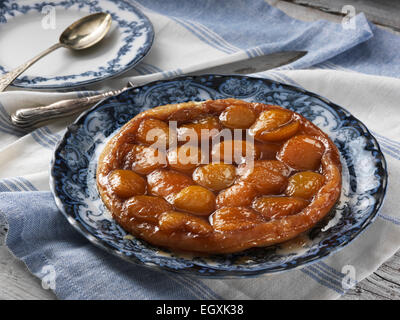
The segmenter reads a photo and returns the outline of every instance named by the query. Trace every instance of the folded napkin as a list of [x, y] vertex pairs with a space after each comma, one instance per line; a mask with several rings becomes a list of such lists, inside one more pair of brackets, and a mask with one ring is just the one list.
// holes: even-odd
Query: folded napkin
[[[54, 146], [61, 137], [65, 127], [73, 118], [55, 121], [49, 125], [28, 133], [12, 127], [8, 114], [23, 106], [49, 103], [65, 98], [88, 94], [82, 91], [73, 93], [16, 91], [0, 93], [0, 214], [7, 220], [9, 229], [6, 244], [16, 257], [24, 261], [32, 273], [43, 280], [62, 299], [279, 299], [284, 298], [301, 299], [336, 298], [346, 291], [347, 264], [354, 267], [356, 280], [360, 281], [375, 270], [400, 247], [400, 213], [396, 209], [395, 198], [400, 179], [400, 130], [396, 121], [400, 116], [400, 111], [397, 107], [400, 96], [400, 79], [329, 70], [274, 70], [257, 75], [297, 85], [320, 94], [343, 106], [367, 125], [377, 137], [386, 156], [389, 169], [389, 185], [386, 200], [377, 220], [351, 244], [328, 258], [302, 269], [250, 279], [222, 280], [208, 280], [150, 270], [127, 263], [95, 247], [73, 229], [59, 212], [49, 191], [48, 169]], [[308, 50], [309, 54], [284, 69], [312, 67], [350, 69], [360, 72], [393, 76], [399, 56], [400, 38], [389, 33], [378, 31], [360, 15], [356, 18], [357, 26], [356, 30], [343, 29], [341, 25], [322, 21], [307, 23], [294, 20], [262, 1], [150, 1], [131, 1], [146, 13], [155, 26], [156, 39], [150, 54], [134, 70], [118, 78], [90, 87], [90, 89], [103, 89], [123, 86], [128, 79], [138, 83], [165, 78], [280, 50]], [[385, 53], [385, 60], [379, 59], [383, 54], [375, 49], [376, 42]], [[345, 64], [350, 59], [354, 65]]]

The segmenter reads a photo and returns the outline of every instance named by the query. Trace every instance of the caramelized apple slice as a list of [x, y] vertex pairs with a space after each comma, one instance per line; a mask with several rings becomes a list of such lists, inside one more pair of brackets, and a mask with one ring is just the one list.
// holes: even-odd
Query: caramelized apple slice
[[164, 212], [172, 210], [172, 206], [166, 201], [162, 198], [153, 196], [143, 195], [138, 195], [130, 198], [126, 203], [126, 208], [128, 215], [129, 219], [136, 219], [158, 223], [158, 215]]
[[262, 112], [257, 120], [250, 128], [250, 133], [257, 139], [262, 141], [269, 142], [279, 141], [287, 139], [295, 134], [299, 128], [299, 122], [293, 118], [293, 113], [288, 110], [282, 109], [273, 109]]
[[146, 144], [153, 144], [157, 142], [157, 145], [165, 146], [165, 150], [168, 146], [169, 140], [169, 128], [167, 124], [163, 121], [156, 119], [144, 119], [140, 124], [137, 130], [136, 138], [140, 142]]
[[216, 199], [217, 208], [226, 207], [230, 207], [247, 206], [251, 204], [253, 200], [258, 194], [256, 190], [253, 185], [246, 183], [240, 182], [242, 183], [235, 184], [219, 193]]
[[160, 230], [166, 232], [172, 233], [182, 231], [191, 232], [195, 234], [202, 235], [206, 235], [213, 232], [213, 229], [209, 223], [205, 220], [201, 218], [188, 213], [173, 211], [169, 211], [164, 213], [160, 216], [159, 225]]
[[144, 194], [146, 190], [146, 181], [140, 176], [134, 172], [130, 170], [114, 170], [109, 174], [108, 179], [111, 189], [118, 197], [123, 198], [128, 198], [132, 196], [137, 195]]
[[213, 163], [197, 168], [193, 173], [193, 180], [197, 183], [207, 188], [217, 191], [224, 189], [232, 185], [236, 177], [235, 168], [233, 165], [222, 163]]
[[168, 152], [168, 162], [170, 167], [176, 170], [186, 172], [193, 171], [197, 166], [201, 164], [202, 158], [201, 150], [195, 146], [186, 144], [173, 149]]
[[265, 196], [255, 199], [252, 205], [253, 209], [262, 214], [264, 218], [269, 219], [279, 218], [295, 214], [299, 212], [307, 206], [309, 202], [305, 200], [300, 198], [279, 196], [280, 197], [276, 197]]
[[175, 197], [173, 203], [176, 208], [185, 211], [198, 215], [208, 215], [214, 210], [215, 206], [215, 195], [209, 190], [203, 187], [194, 185], [193, 186], [189, 186], [181, 190]]
[[220, 114], [219, 118], [222, 124], [226, 127], [234, 129], [246, 129], [250, 127], [254, 123], [256, 119], [256, 115], [252, 110], [247, 107], [243, 105], [233, 105], [228, 107]]
[[218, 134], [221, 128], [221, 125], [216, 117], [210, 116], [185, 124], [181, 125], [178, 129], [178, 137], [179, 141], [190, 142], [194, 142], [192, 138], [197, 138], [196, 142], [197, 141], [201, 141], [203, 139], [209, 139]]
[[125, 158], [124, 168], [129, 168], [136, 172], [140, 174], [148, 174], [153, 171], [157, 169], [165, 167], [167, 163], [166, 156], [161, 150], [146, 146], [142, 145], [133, 145], [133, 146], [130, 152], [128, 152]]
[[160, 169], [153, 172], [147, 176], [148, 187], [151, 194], [160, 196], [165, 198], [169, 201], [171, 200], [169, 196], [173, 196], [179, 192], [183, 189], [191, 185], [195, 185], [191, 178], [179, 172], [171, 170]]
[[278, 160], [257, 160], [252, 163], [251, 162], [242, 164], [238, 166], [237, 172], [239, 176], [245, 176], [249, 174], [250, 174], [254, 167], [262, 167], [278, 174], [282, 174], [283, 176], [288, 177], [291, 171], [289, 167], [288, 167], [282, 162]]
[[248, 208], [238, 207], [226, 207], [218, 210], [213, 213], [210, 217], [210, 222], [213, 227], [216, 231], [227, 232], [235, 231], [244, 230], [251, 228], [260, 223], [264, 221], [262, 217], [258, 213], [253, 210]]
[[282, 147], [277, 156], [277, 158], [289, 166], [297, 170], [316, 170], [320, 165], [321, 159], [325, 149], [322, 143], [311, 136], [305, 135], [299, 135], [292, 138], [285, 143]]
[[273, 131], [269, 132], [263, 132], [262, 137], [261, 135], [261, 140], [273, 142], [276, 141], [280, 141], [285, 140], [295, 135], [298, 130], [300, 125], [298, 121], [292, 121], [292, 122]]
[[251, 164], [247, 164], [239, 168], [238, 173], [240, 176], [239, 180], [252, 185], [256, 189], [259, 194], [279, 194], [283, 192], [287, 184], [287, 180], [286, 176], [288, 173], [285, 165], [278, 161], [271, 160], [271, 161], [266, 160], [264, 161], [255, 161], [252, 168]]
[[225, 140], [213, 146], [211, 154], [214, 162], [221, 161], [230, 164], [236, 163], [237, 164], [243, 163], [246, 159], [259, 159], [260, 155], [260, 152], [257, 146], [255, 146], [252, 142], [244, 140]]
[[295, 174], [289, 178], [288, 185], [286, 189], [286, 194], [290, 196], [303, 198], [306, 199], [311, 199], [318, 191], [324, 184], [325, 180], [324, 176], [318, 173], [309, 171], [301, 172]]
[[276, 159], [276, 156], [282, 145], [280, 144], [274, 143], [270, 143], [255, 141], [255, 145], [256, 147], [260, 152], [260, 160], [271, 160]]

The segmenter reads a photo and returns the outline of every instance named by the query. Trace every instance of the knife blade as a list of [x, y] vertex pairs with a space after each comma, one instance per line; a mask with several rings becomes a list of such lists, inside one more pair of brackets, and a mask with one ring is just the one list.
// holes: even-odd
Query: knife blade
[[189, 75], [210, 74], [247, 74], [265, 71], [273, 69], [293, 62], [301, 58], [307, 54], [307, 51], [281, 51], [283, 52], [278, 52], [239, 61], [204, 69], [191, 73]]

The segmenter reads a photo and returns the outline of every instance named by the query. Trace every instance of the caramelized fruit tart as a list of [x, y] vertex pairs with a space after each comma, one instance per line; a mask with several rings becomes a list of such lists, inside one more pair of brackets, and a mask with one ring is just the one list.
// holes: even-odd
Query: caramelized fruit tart
[[337, 148], [324, 132], [301, 115], [281, 107], [232, 99], [164, 105], [142, 112], [128, 122], [106, 145], [99, 159], [97, 173], [97, 184], [102, 199], [116, 221], [128, 232], [152, 244], [169, 248], [173, 250], [207, 253], [229, 253], [241, 251], [249, 248], [266, 246], [287, 241], [310, 229], [330, 211], [340, 196], [341, 186], [341, 165]]

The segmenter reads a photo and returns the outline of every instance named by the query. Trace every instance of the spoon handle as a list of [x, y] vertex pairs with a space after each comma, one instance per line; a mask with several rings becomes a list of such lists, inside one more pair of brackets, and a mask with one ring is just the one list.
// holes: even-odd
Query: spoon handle
[[30, 60], [21, 65], [13, 70], [7, 73], [0, 77], [0, 92], [4, 91], [17, 77], [37, 61], [51, 52], [63, 46], [61, 43], [56, 43]]

